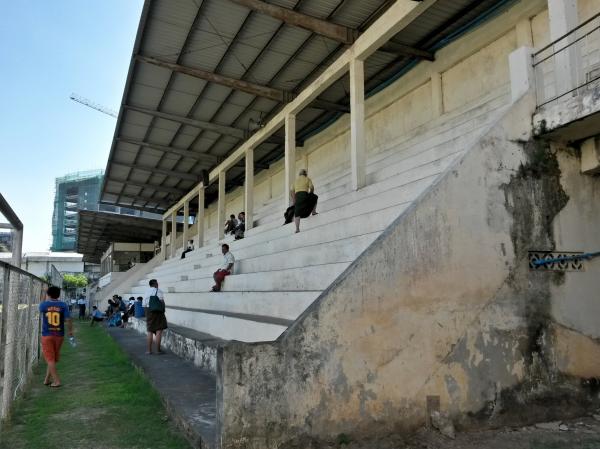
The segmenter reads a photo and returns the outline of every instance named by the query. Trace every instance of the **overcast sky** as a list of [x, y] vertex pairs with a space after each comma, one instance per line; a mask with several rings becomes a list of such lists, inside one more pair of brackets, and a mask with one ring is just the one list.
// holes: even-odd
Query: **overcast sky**
[[115, 110], [119, 109], [143, 0], [0, 0], [0, 191], [11, 205], [24, 224], [24, 252], [48, 250], [51, 243], [51, 226], [55, 178], [76, 171], [105, 168], [116, 119], [79, 104], [68, 98], [73, 92]]

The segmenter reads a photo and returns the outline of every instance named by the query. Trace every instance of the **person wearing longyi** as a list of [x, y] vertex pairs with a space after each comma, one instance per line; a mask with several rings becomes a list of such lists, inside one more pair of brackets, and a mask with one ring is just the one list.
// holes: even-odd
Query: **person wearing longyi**
[[68, 336], [73, 337], [73, 324], [67, 304], [59, 300], [61, 289], [55, 286], [51, 286], [47, 288], [46, 296], [46, 300], [39, 305], [42, 321], [42, 332], [41, 343], [43, 355], [47, 363], [47, 369], [44, 384], [56, 388], [61, 386], [61, 381], [56, 366], [60, 358], [60, 350], [64, 340], [65, 324], [68, 326]]

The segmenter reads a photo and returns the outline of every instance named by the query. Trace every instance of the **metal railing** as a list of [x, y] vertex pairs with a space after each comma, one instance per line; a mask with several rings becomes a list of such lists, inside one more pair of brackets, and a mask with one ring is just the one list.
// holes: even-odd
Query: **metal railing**
[[537, 107], [540, 107], [559, 100], [570, 95], [575, 96], [600, 85], [600, 12], [584, 22], [560, 38], [551, 43], [534, 54], [533, 60], [536, 82]]
[[41, 279], [19, 268], [0, 261], [0, 408], [0, 418], [4, 419], [8, 416], [12, 403], [22, 391], [30, 377], [33, 367], [38, 361], [40, 352], [39, 347], [40, 324], [38, 306], [45, 294], [46, 283]]

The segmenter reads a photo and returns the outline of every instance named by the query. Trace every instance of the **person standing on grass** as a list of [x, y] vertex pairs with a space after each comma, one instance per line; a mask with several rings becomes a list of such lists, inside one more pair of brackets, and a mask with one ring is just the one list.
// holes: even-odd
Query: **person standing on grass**
[[47, 289], [45, 301], [40, 304], [39, 308], [42, 318], [42, 332], [41, 343], [43, 355], [47, 363], [47, 369], [44, 384], [54, 388], [60, 387], [61, 383], [56, 366], [60, 357], [60, 350], [64, 339], [65, 327], [65, 323], [67, 324], [69, 337], [73, 337], [73, 325], [67, 304], [59, 300], [61, 289], [55, 286], [51, 286]]
[[77, 302], [77, 303], [79, 307], [79, 320], [85, 319], [86, 303], [85, 297], [81, 296]]
[[157, 354], [163, 354], [161, 347], [161, 339], [163, 330], [168, 328], [165, 313], [165, 308], [164, 293], [158, 287], [158, 281], [152, 278], [149, 282], [149, 287], [142, 302], [145, 311], [147, 327], [147, 349], [146, 354], [151, 356], [152, 352], [154, 335], [156, 335], [156, 342]]

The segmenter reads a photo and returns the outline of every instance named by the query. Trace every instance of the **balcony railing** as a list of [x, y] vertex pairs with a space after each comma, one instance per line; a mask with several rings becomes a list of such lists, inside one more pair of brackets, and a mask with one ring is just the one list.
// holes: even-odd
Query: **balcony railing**
[[576, 96], [600, 85], [600, 14], [597, 14], [566, 34], [535, 53], [533, 62], [536, 80], [537, 107], [541, 107], [571, 96]]

